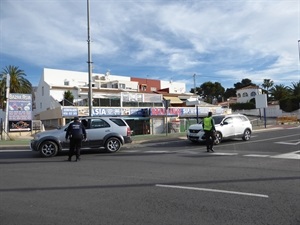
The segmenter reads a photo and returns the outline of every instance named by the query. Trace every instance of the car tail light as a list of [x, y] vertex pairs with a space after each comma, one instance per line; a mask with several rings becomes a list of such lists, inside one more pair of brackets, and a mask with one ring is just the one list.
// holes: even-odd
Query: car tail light
[[130, 127], [127, 127], [127, 136], [131, 136], [131, 131]]

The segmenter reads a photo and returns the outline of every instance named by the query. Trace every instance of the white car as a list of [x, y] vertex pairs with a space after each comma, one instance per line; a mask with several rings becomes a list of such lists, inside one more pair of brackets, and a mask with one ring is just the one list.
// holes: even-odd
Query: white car
[[[217, 145], [224, 139], [237, 138], [237, 137], [241, 138], [245, 141], [250, 140], [252, 131], [252, 125], [248, 118], [244, 115], [238, 114], [233, 114], [229, 115], [213, 115], [212, 117], [214, 121], [216, 130], [215, 134], [216, 138], [214, 143]], [[204, 132], [202, 125], [202, 121], [198, 124], [194, 124], [190, 126], [187, 132], [187, 138], [192, 142], [201, 142], [205, 141]]]

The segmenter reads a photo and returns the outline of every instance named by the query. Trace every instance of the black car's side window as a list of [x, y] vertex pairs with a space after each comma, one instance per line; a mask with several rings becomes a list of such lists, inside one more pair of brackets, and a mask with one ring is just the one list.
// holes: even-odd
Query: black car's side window
[[101, 119], [94, 119], [96, 120], [92, 120], [91, 123], [91, 128], [94, 129], [101, 128], [110, 127], [110, 125], [105, 121]]
[[82, 119], [81, 122], [86, 129], [88, 128], [88, 121], [86, 119]]

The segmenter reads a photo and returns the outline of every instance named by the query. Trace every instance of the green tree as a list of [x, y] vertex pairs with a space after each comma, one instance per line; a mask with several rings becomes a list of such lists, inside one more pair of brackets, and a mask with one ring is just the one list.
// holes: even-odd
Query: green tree
[[6, 94], [6, 86], [7, 74], [11, 75], [10, 76], [10, 93], [21, 93], [28, 94], [32, 93], [32, 84], [25, 77], [26, 75], [24, 71], [15, 66], [9, 65], [11, 66], [6, 66], [3, 70], [0, 75], [1, 78], [0, 83], [0, 94], [1, 92], [0, 99], [0, 108], [4, 109], [5, 108], [5, 104], [4, 103], [7, 97]]
[[[225, 95], [224, 94], [225, 90], [219, 82], [217, 82], [213, 83], [209, 81], [210, 82], [206, 82], [201, 85], [200, 88], [205, 98], [205, 101], [209, 103], [212, 103], [213, 98], [223, 98], [221, 97]], [[221, 101], [221, 99], [218, 99], [218, 101]]]
[[287, 97], [291, 95], [291, 92], [289, 87], [282, 84], [278, 85], [276, 85], [272, 87], [269, 91], [270, 95], [275, 99], [273, 100], [277, 100], [278, 101]]
[[65, 91], [63, 97], [63, 99], [61, 103], [62, 105], [67, 106], [73, 105], [73, 101], [74, 99], [73, 93], [69, 90], [67, 91]]
[[290, 91], [291, 91], [293, 96], [300, 96], [300, 81], [298, 82], [293, 82], [291, 88], [290, 86]]
[[236, 90], [240, 89], [244, 87], [251, 86], [256, 86], [250, 79], [246, 78], [244, 79], [241, 80], [243, 81], [235, 83], [234, 86]]
[[274, 84], [274, 82], [270, 79], [264, 79], [262, 86], [265, 90], [264, 90], [267, 96], [267, 102], [269, 99], [269, 90]]
[[232, 88], [227, 88], [224, 94], [224, 98], [226, 98], [223, 100], [226, 100], [231, 97], [236, 97], [236, 89]]

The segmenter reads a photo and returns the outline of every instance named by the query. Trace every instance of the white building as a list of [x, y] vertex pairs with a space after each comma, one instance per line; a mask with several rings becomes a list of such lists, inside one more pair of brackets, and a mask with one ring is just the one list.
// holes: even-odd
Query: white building
[[[42, 120], [61, 117], [61, 115], [53, 115], [53, 109], [57, 108], [61, 109], [61, 103], [64, 99], [64, 93], [69, 90], [75, 98], [73, 102], [75, 106], [88, 106], [89, 78], [87, 72], [70, 71], [45, 68], [41, 77], [37, 88], [35, 94], [33, 114], [33, 118]], [[147, 94], [145, 93], [138, 93], [141, 92], [139, 81], [132, 81], [130, 76], [124, 76], [112, 75], [108, 72], [105, 74], [92, 73], [92, 90], [93, 100], [98, 99], [100, 104], [100, 99], [116, 99], [114, 105], [106, 105], [111, 106], [122, 107], [122, 100], [129, 96], [125, 93], [131, 93], [130, 95], [137, 95], [142, 101], [147, 98], [142, 96]], [[168, 88], [170, 94], [179, 94], [184, 93], [186, 89], [184, 83], [164, 81], [157, 80], [158, 85], [157, 89]], [[160, 98], [154, 97], [156, 100], [161, 102], [162, 96], [161, 94], [150, 94], [147, 95], [157, 95], [161, 96]], [[57, 110], [58, 114], [61, 110]]]
[[262, 89], [257, 86], [248, 86], [237, 90], [236, 95], [237, 93], [237, 103], [246, 103], [250, 101], [251, 99], [255, 98], [256, 95], [258, 95], [262, 94]]

